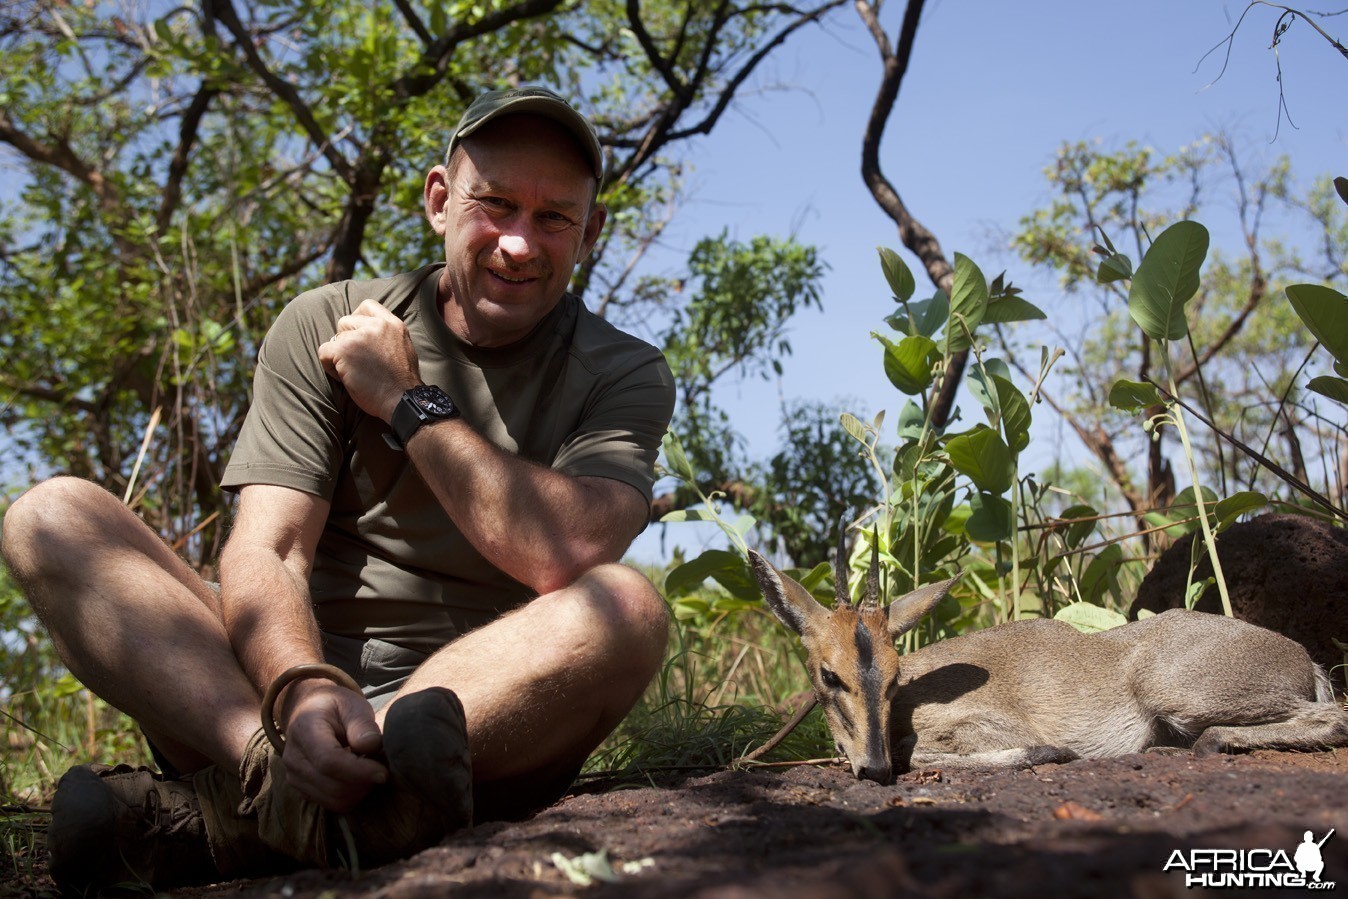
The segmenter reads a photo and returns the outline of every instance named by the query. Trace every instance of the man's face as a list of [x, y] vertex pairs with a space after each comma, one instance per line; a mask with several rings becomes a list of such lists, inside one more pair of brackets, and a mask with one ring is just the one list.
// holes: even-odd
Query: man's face
[[503, 346], [525, 337], [555, 306], [564, 293], [576, 264], [589, 254], [605, 222], [606, 210], [594, 202], [596, 185], [592, 170], [571, 136], [562, 127], [540, 116], [514, 115], [492, 123], [462, 141], [455, 153], [453, 174], [438, 166], [429, 173], [425, 189], [426, 213], [435, 231], [445, 239], [446, 266], [438, 290], [446, 323], [459, 336], [478, 346]]

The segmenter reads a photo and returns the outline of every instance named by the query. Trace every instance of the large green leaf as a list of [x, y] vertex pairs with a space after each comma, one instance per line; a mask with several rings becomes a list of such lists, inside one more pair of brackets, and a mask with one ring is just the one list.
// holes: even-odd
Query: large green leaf
[[899, 439], [906, 442], [918, 440], [921, 436], [925, 422], [925, 414], [915, 401], [908, 400], [898, 416], [898, 425], [897, 432]]
[[1127, 619], [1118, 612], [1088, 602], [1075, 602], [1061, 609], [1054, 616], [1055, 620], [1066, 621], [1084, 633], [1098, 633], [1127, 623]]
[[1310, 390], [1340, 403], [1348, 404], [1348, 380], [1330, 376], [1320, 376], [1312, 379], [1307, 386]]
[[1221, 500], [1216, 504], [1215, 513], [1217, 520], [1217, 529], [1222, 530], [1234, 523], [1239, 516], [1263, 507], [1267, 505], [1268, 499], [1263, 493], [1252, 491], [1241, 491]]
[[1111, 406], [1132, 413], [1138, 412], [1148, 407], [1162, 404], [1162, 399], [1156, 388], [1151, 384], [1123, 379], [1119, 379], [1111, 388], [1108, 399]]
[[1017, 296], [1003, 296], [988, 303], [982, 319], [983, 323], [996, 324], [1045, 319], [1046, 315], [1043, 311], [1033, 304]]
[[1286, 287], [1285, 292], [1292, 306], [1308, 329], [1315, 337], [1339, 362], [1348, 364], [1348, 296], [1323, 285], [1299, 284]]
[[969, 539], [979, 542], [992, 543], [1011, 540], [1014, 536], [1014, 521], [1011, 504], [1000, 496], [980, 492], [970, 498], [970, 514], [965, 524], [965, 532]]
[[951, 463], [956, 470], [970, 478], [980, 490], [997, 495], [1004, 493], [1011, 487], [1015, 477], [1015, 468], [1013, 455], [999, 433], [980, 424], [973, 431], [950, 438], [946, 447]]
[[915, 282], [914, 277], [909, 268], [895, 251], [884, 247], [877, 247], [880, 256], [883, 272], [896, 300], [900, 302], [906, 302], [911, 298], [915, 289]]
[[1013, 452], [1019, 454], [1029, 445], [1029, 430], [1032, 420], [1030, 405], [1023, 393], [1009, 380], [999, 375], [993, 375], [992, 379], [996, 387], [1001, 409], [1001, 425], [1008, 445]]
[[670, 571], [665, 580], [665, 593], [667, 597], [672, 598], [692, 591], [700, 587], [707, 578], [726, 573], [738, 574], [745, 569], [745, 560], [737, 553], [725, 550], [711, 549]]
[[1128, 301], [1130, 314], [1147, 336], [1159, 340], [1176, 340], [1184, 337], [1188, 330], [1184, 312], [1186, 304], [1199, 288], [1199, 274], [1208, 249], [1209, 237], [1206, 228], [1197, 222], [1182, 221], [1174, 224], [1159, 235], [1145, 254], [1132, 280]]
[[935, 342], [926, 337], [915, 335], [906, 336], [896, 344], [883, 336], [874, 335], [885, 347], [884, 366], [886, 374], [893, 385], [908, 396], [922, 393], [931, 385], [933, 378], [932, 369], [939, 357], [939, 351]]
[[950, 319], [947, 324], [945, 347], [950, 353], [970, 348], [969, 337], [983, 320], [988, 305], [989, 295], [986, 279], [976, 264], [962, 254], [956, 253], [955, 258], [953, 283], [951, 295]]

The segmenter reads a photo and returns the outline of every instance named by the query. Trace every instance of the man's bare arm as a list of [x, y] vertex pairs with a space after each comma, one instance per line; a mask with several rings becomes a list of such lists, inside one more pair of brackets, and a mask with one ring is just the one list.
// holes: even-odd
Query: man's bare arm
[[543, 595], [566, 586], [595, 565], [618, 561], [647, 519], [649, 506], [641, 492], [626, 483], [602, 477], [575, 477], [530, 462], [497, 448], [458, 418], [423, 427], [410, 439], [407, 451], [419, 473], [467, 539], [496, 567]]
[[[320, 635], [312, 610], [308, 582], [317, 543], [329, 510], [327, 501], [289, 488], [251, 484], [242, 489], [236, 523], [221, 558], [221, 602], [226, 629], [237, 657], [261, 694], [283, 672], [292, 666], [323, 661]], [[349, 808], [387, 774], [382, 765], [357, 755], [378, 751], [382, 740], [369, 703], [361, 696], [322, 680], [305, 680], [286, 689], [279, 714], [287, 736], [285, 763], [293, 784], [311, 799], [337, 811]]]

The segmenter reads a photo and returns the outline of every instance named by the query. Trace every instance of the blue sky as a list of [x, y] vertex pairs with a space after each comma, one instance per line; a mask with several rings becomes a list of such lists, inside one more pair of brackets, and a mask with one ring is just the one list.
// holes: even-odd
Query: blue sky
[[[1230, 32], [1245, 5], [1214, 0], [1134, 0], [1124, 3], [1048, 0], [1014, 3], [938, 0], [928, 4], [909, 69], [882, 145], [882, 165], [914, 215], [936, 234], [948, 256], [958, 251], [977, 259], [989, 277], [1002, 269], [1052, 316], [1066, 308], [1052, 278], [1036, 277], [1006, 250], [1004, 234], [1051, 195], [1042, 172], [1062, 141], [1101, 139], [1108, 145], [1133, 140], [1167, 154], [1217, 128], [1233, 132], [1252, 161], [1286, 154], [1302, 187], [1313, 177], [1348, 172], [1348, 62], [1302, 20], [1289, 29], [1280, 46], [1284, 88], [1295, 128], [1278, 118], [1278, 70], [1270, 42], [1278, 10], [1254, 7], [1236, 36], [1226, 72], [1217, 80], [1225, 48], [1199, 59]], [[690, 194], [666, 241], [671, 270], [699, 237], [728, 228], [734, 237], [790, 233], [820, 247], [830, 269], [824, 284], [824, 311], [799, 315], [791, 331], [795, 351], [780, 382], [747, 381], [722, 387], [719, 399], [733, 414], [753, 456], [776, 452], [779, 398], [854, 399], [864, 410], [898, 412], [898, 395], [884, 378], [878, 346], [869, 336], [891, 307], [874, 249], [880, 244], [900, 249], [896, 229], [875, 204], [859, 177], [860, 141], [880, 76], [879, 56], [849, 4], [822, 27], [807, 30], [782, 49], [725, 121], [691, 152]], [[663, 550], [679, 542], [694, 551], [715, 538], [679, 524], [665, 531]], [[661, 528], [652, 528], [633, 549], [638, 559], [662, 557]], [[891, 0], [881, 15], [891, 39], [897, 32], [904, 4]], [[1316, 20], [1332, 35], [1348, 42], [1347, 14]], [[1205, 220], [1220, 247], [1231, 226], [1210, 212]], [[919, 296], [932, 289], [919, 273]], [[1040, 414], [1035, 431], [1053, 426]]]

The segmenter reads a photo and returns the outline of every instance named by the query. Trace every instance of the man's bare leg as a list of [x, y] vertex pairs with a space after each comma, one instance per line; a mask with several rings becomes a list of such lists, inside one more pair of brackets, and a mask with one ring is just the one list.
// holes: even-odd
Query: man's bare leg
[[5, 516], [0, 552], [48, 631], [65, 665], [89, 689], [139, 722], [161, 753], [185, 774], [215, 762], [231, 772], [237, 769], [246, 742], [259, 726], [259, 698], [237, 663], [222, 622], [218, 598], [208, 586], [120, 501], [95, 484], [72, 478], [57, 478], [34, 487], [14, 503]]
[[448, 687], [460, 697], [466, 713], [474, 777], [476, 782], [505, 780], [528, 775], [561, 776], [574, 770], [632, 708], [661, 664], [668, 637], [668, 614], [665, 604], [651, 583], [632, 569], [619, 565], [604, 565], [590, 571], [571, 586], [536, 599], [509, 614], [462, 637], [435, 653], [408, 679], [398, 696], [434, 686]]

